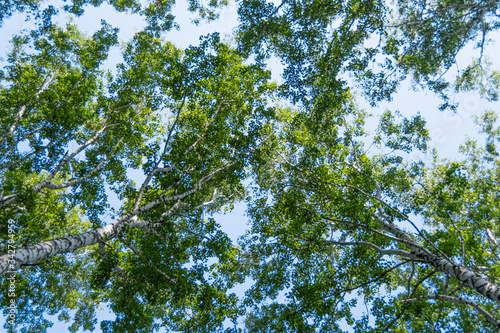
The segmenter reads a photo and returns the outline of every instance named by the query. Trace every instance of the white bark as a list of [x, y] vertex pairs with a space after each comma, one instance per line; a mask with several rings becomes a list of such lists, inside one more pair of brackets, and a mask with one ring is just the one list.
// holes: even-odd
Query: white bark
[[98, 243], [98, 242], [107, 238], [113, 238], [116, 234], [116, 222], [81, 234], [67, 236], [67, 237], [45, 242], [35, 245], [25, 247], [15, 250], [14, 256], [7, 254], [0, 256], [0, 276], [2, 276], [19, 269], [22, 265], [38, 263], [43, 260], [58, 254], [66, 253]]
[[156, 199], [144, 205], [121, 217], [111, 224], [83, 233], [45, 242], [39, 244], [16, 249], [14, 254], [5, 254], [0, 257], [0, 276], [6, 275], [10, 272], [18, 270], [22, 265], [33, 264], [56, 255], [70, 252], [75, 250], [81, 248], [96, 244], [106, 239], [111, 239], [117, 236], [124, 227], [131, 228], [139, 228], [143, 229], [149, 227], [144, 221], [139, 219], [138, 215], [162, 203], [172, 201], [176, 202], [171, 209], [161, 215], [163, 219], [182, 206], [181, 200], [197, 192], [218, 173], [229, 168], [237, 162], [232, 162], [225, 166], [217, 169], [202, 178], [195, 184], [193, 188], [182, 193], [167, 197], [163, 195]]
[[[340, 224], [345, 224], [357, 227], [363, 227], [373, 232], [392, 240], [404, 244], [411, 251], [408, 256], [406, 251], [400, 252], [396, 252], [392, 249], [382, 249], [370, 243], [364, 242], [346, 242], [338, 245], [361, 245], [369, 247], [383, 255], [399, 255], [405, 258], [418, 259], [429, 264], [437, 270], [457, 279], [470, 288], [475, 290], [484, 296], [495, 301], [500, 301], [500, 287], [492, 283], [465, 267], [454, 263], [443, 253], [433, 243], [429, 242], [442, 256], [437, 255], [431, 252], [421, 245], [410, 235], [392, 223], [387, 222], [377, 214], [373, 214], [375, 219], [385, 233], [382, 233], [369, 227], [352, 222], [325, 217], [326, 220], [331, 221], [333, 225]], [[380, 187], [377, 186], [377, 192], [373, 198], [380, 200]], [[299, 206], [295, 206], [304, 209], [308, 209]], [[391, 234], [393, 237], [387, 234]]]
[[420, 245], [408, 234], [394, 225], [389, 223], [384, 222], [381, 218], [377, 217], [377, 220], [383, 230], [389, 232], [398, 238], [404, 240], [406, 245], [411, 251], [412, 255], [434, 267], [438, 271], [443, 272], [458, 279], [462, 283], [475, 290], [484, 296], [495, 301], [500, 301], [500, 287], [479, 276], [463, 266], [458, 265], [452, 262], [432, 253]]

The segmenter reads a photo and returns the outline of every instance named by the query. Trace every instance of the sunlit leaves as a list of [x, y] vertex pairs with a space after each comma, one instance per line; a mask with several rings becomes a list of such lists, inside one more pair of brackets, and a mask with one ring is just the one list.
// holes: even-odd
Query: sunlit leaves
[[400, 117], [399, 111], [394, 114], [387, 110], [381, 117], [378, 130], [380, 134], [374, 139], [374, 142], [380, 143], [382, 139], [381, 133], [386, 138], [384, 143], [386, 147], [395, 150], [400, 150], [408, 153], [409, 152], [418, 149], [424, 151], [427, 149], [427, 142], [429, 139], [428, 132], [425, 126], [425, 121], [422, 116], [418, 115], [414, 116], [411, 120], [404, 118], [400, 124], [395, 122], [396, 117]]
[[491, 69], [491, 62], [484, 60], [481, 62], [475, 61], [465, 69], [463, 70], [461, 74], [457, 79], [455, 85], [455, 89], [458, 91], [477, 91], [481, 96], [491, 101], [497, 101], [499, 92], [498, 91], [500, 87], [500, 72]]

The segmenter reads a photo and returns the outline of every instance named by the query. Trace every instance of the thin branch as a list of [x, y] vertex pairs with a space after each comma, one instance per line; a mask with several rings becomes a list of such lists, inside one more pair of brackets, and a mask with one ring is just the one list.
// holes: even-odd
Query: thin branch
[[174, 166], [163, 168], [158, 168], [159, 165], [168, 148], [171, 137], [180, 117], [181, 112], [186, 100], [186, 96], [185, 94], [178, 109], [176, 117], [169, 131], [166, 139], [164, 145], [163, 151], [158, 158], [158, 160], [152, 170], [148, 174], [141, 187], [139, 191], [138, 196], [134, 204], [134, 209], [136, 209], [140, 206], [144, 194], [148, 185], [152, 178], [155, 173], [160, 172], [168, 172], [172, 170]]
[[401, 262], [394, 266], [387, 269], [378, 276], [375, 278], [357, 285], [357, 286], [341, 290], [343, 291], [341, 292], [346, 292], [348, 293], [353, 291], [357, 289], [368, 285], [376, 282], [381, 279], [387, 274], [401, 266], [408, 263], [410, 261], [404, 260], [406, 261]]
[[363, 241], [347, 242], [328, 240], [325, 242], [336, 245], [360, 246], [364, 246], [368, 247], [377, 252], [383, 255], [397, 255], [402, 257], [406, 259], [413, 259], [414, 255], [411, 253], [406, 251], [394, 249], [383, 249], [372, 243]]
[[205, 124], [205, 127], [203, 132], [201, 136], [189, 147], [188, 147], [184, 153], [186, 155], [192, 150], [202, 141], [206, 134], [209, 126], [214, 122], [221, 108], [224, 103], [224, 98], [219, 104], [214, 114], [210, 120], [210, 121]]
[[[447, 218], [458, 233], [460, 237], [461, 241], [462, 249], [462, 266], [465, 266], [465, 258], [467, 253], [465, 245], [465, 243], [463, 235], [460, 230], [456, 225], [454, 221], [448, 211], [446, 211]], [[433, 194], [432, 193], [426, 186], [417, 180], [415, 180], [417, 184], [421, 186], [429, 195], [436, 199], [439, 204], [444, 205], [444, 202], [438, 197]]]
[[493, 233], [489, 228], [485, 228], [486, 233], [488, 237], [488, 239], [494, 246], [497, 251], [499, 248], [499, 244], [497, 240], [495, 238]]
[[[405, 303], [402, 308], [399, 312], [397, 316], [387, 325], [380, 331], [383, 332], [388, 332], [391, 327], [400, 319], [405, 312], [408, 307], [409, 307], [409, 303]], [[416, 285], [413, 291], [409, 297], [409, 298], [413, 297], [419, 286], [427, 279], [433, 275], [438, 271], [434, 270], [433, 271], [421, 279]]]
[[[19, 110], [16, 115], [14, 121], [14, 122], [9, 129], [9, 131], [3, 135], [2, 139], [0, 141], [0, 147], [4, 145], [4, 144], [7, 140], [13, 133], [20, 121], [26, 110], [26, 105], [23, 105]], [[47, 80], [44, 83], [40, 89], [35, 95], [36, 100], [39, 96], [48, 86], [53, 80], [58, 71], [54, 71], [51, 77]]]
[[222, 196], [217, 196], [217, 188], [215, 188], [213, 192], [211, 200], [210, 200], [199, 205], [194, 207], [194, 208], [192, 209], [197, 210], [206, 206], [213, 204], [217, 198], [224, 197]]
[[79, 178], [73, 179], [65, 183], [61, 184], [57, 184], [47, 183], [45, 187], [52, 190], [61, 189], [76, 185], [77, 185], [88, 179], [94, 174], [102, 168], [102, 166], [106, 164], [114, 155], [114, 153], [118, 148], [122, 142], [125, 138], [126, 137], [121, 137], [118, 141], [113, 148], [113, 150], [109, 157], [104, 160], [103, 160], [96, 165], [93, 169], [89, 171], [86, 175]]
[[47, 120], [44, 124], [36, 128], [22, 137], [17, 140], [12, 142], [4, 151], [0, 153], [0, 156], [2, 156], [9, 151], [14, 149], [15, 145], [16, 146], [22, 141], [26, 139], [31, 136], [38, 131], [39, 131], [47, 126], [50, 122], [48, 121]]
[[64, 134], [63, 134], [58, 137], [52, 140], [44, 146], [39, 147], [37, 151], [37, 149], [16, 160], [6, 163], [0, 164], [0, 169], [3, 169], [10, 168], [24, 162], [25, 161], [33, 155], [52, 146], [61, 139], [64, 138]]
[[145, 261], [147, 265], [154, 269], [157, 272], [171, 282], [171, 283], [176, 284], [177, 284], [177, 282], [167, 274], [163, 271], [161, 270], [148, 259], [143, 256], [140, 252], [140, 251], [136, 249], [133, 245], [129, 244], [126, 244], [134, 253]]
[[[394, 241], [402, 243], [412, 245], [416, 245], [415, 241], [411, 240], [397, 238], [397, 237], [384, 233], [381, 232], [366, 225], [358, 223], [343, 220], [339, 219], [331, 218], [327, 216], [322, 216], [325, 220], [333, 222], [337, 222], [335, 223], [328, 223], [332, 225], [337, 225], [337, 223], [341, 223], [346, 224], [350, 226], [363, 228], [379, 235]], [[295, 207], [306, 210], [311, 211], [313, 211], [304, 207], [296, 205], [292, 205]]]
[[[201, 189], [201, 187], [209, 181], [218, 173], [222, 171], [226, 170], [238, 162], [234, 161], [235, 162], [230, 163], [223, 167], [218, 168], [209, 174], [203, 177], [194, 184], [194, 187], [180, 194], [176, 194], [166, 197], [165, 194], [167, 190], [155, 200], [136, 209], [130, 212], [115, 222], [119, 231], [123, 227], [125, 223], [129, 221], [133, 216], [136, 216], [154, 207], [159, 204], [170, 201], [177, 201], [180, 206], [181, 200], [188, 196], [197, 192]], [[169, 212], [161, 214], [163, 216]]]
[[[44, 182], [50, 182], [55, 176], [64, 164], [65, 164], [72, 159], [90, 145], [94, 143], [104, 131], [108, 126], [106, 124], [107, 120], [105, 120], [101, 129], [97, 131], [94, 135], [94, 136], [89, 139], [82, 145], [72, 153], [66, 158], [61, 161], [60, 162], [54, 169], [49, 176]], [[35, 188], [37, 188], [42, 183], [35, 185], [34, 189]]]
[[462, 249], [462, 260], [461, 262], [462, 266], [465, 266], [466, 251], [464, 238], [463, 235], [460, 230], [456, 225], [450, 215], [449, 218], [449, 219], [452, 225], [459, 235], [461, 243]]
[[[381, 225], [383, 229], [392, 233], [395, 235], [400, 235], [396, 237], [403, 238], [411, 242], [410, 240], [413, 240], [408, 233], [397, 227], [391, 223], [389, 223], [380, 217], [378, 214], [374, 213], [377, 221]], [[422, 238], [428, 243], [446, 260], [453, 265], [455, 263], [443, 252], [432, 242], [428, 240], [422, 232], [415, 225], [411, 220], [407, 219], [417, 231]], [[421, 245], [413, 241], [413, 245], [420, 248], [426, 252], [431, 253]]]
[[456, 297], [445, 295], [436, 295], [432, 296], [421, 296], [414, 298], [402, 300], [403, 303], [410, 303], [417, 302], [423, 300], [429, 300], [431, 299], [436, 300], [440, 300], [463, 304], [469, 305], [477, 310], [487, 321], [496, 326], [500, 327], [500, 321], [495, 318], [492, 314], [476, 303], [472, 301], [460, 297]]

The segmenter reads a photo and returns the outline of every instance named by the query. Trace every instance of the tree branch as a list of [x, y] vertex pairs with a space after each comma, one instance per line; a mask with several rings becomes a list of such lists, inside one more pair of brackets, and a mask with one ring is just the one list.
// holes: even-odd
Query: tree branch
[[477, 310], [487, 321], [496, 326], [500, 327], [500, 321], [495, 318], [492, 314], [487, 311], [482, 307], [476, 303], [472, 301], [460, 297], [456, 297], [445, 295], [435, 295], [433, 296], [421, 296], [414, 298], [403, 300], [400, 302], [405, 303], [410, 303], [417, 302], [423, 300], [428, 300], [432, 299], [435, 300], [440, 300], [463, 304], [469, 305]]
[[325, 241], [327, 242], [336, 245], [360, 246], [364, 246], [368, 247], [377, 252], [383, 255], [397, 255], [402, 257], [405, 259], [413, 259], [414, 255], [411, 253], [406, 251], [394, 249], [383, 249], [379, 247], [372, 243], [363, 241], [347, 242], [328, 240]]
[[[20, 121], [26, 110], [27, 106], [23, 105], [19, 110], [16, 115], [14, 121], [14, 122], [9, 129], [9, 131], [3, 135], [2, 139], [0, 141], [0, 147], [4, 145], [4, 144], [7, 140], [13, 133]], [[53, 80], [58, 71], [54, 71], [51, 77], [47, 80], [46, 81], [35, 95], [35, 99], [38, 99], [39, 95], [44, 91], [45, 91], [48, 86]]]

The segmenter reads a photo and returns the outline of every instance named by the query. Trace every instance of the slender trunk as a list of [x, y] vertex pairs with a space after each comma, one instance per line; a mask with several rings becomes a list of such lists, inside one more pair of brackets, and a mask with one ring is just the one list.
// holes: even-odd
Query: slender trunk
[[67, 253], [75, 250], [95, 244], [104, 239], [109, 239], [116, 236], [117, 221], [113, 223], [84, 233], [73, 235], [58, 239], [44, 242], [38, 244], [17, 249], [12, 252], [0, 256], [0, 276], [16, 271], [23, 265], [33, 264], [50, 257], [59, 254]]
[[147, 222], [138, 219], [138, 215], [153, 208], [159, 204], [166, 202], [177, 202], [166, 212], [162, 213], [163, 218], [173, 213], [180, 205], [181, 200], [197, 192], [218, 173], [228, 169], [237, 162], [236, 161], [219, 168], [204, 176], [194, 184], [193, 188], [189, 189], [182, 193], [166, 197], [162, 196], [122, 216], [114, 222], [108, 225], [83, 233], [45, 242], [35, 245], [29, 246], [14, 250], [10, 253], [0, 256], [0, 277], [18, 269], [23, 265], [33, 264], [58, 254], [67, 253], [90, 245], [97, 244], [100, 240], [114, 238], [120, 231], [123, 227], [132, 228], [147, 228]]
[[490, 282], [464, 267], [445, 260], [436, 255], [428, 253], [425, 253], [419, 249], [412, 249], [412, 253], [414, 253], [416, 257], [427, 262], [439, 271], [447, 273], [447, 274], [456, 278], [462, 283], [475, 290], [490, 299], [496, 301], [500, 301], [500, 287]]
[[475, 290], [490, 299], [496, 301], [500, 301], [500, 287], [490, 282], [463, 266], [458, 265], [432, 253], [417, 243], [407, 233], [393, 225], [384, 222], [379, 219], [378, 220], [384, 230], [388, 231], [400, 239], [404, 240], [406, 245], [415, 257], [426, 262], [438, 270], [458, 279], [462, 283]]

